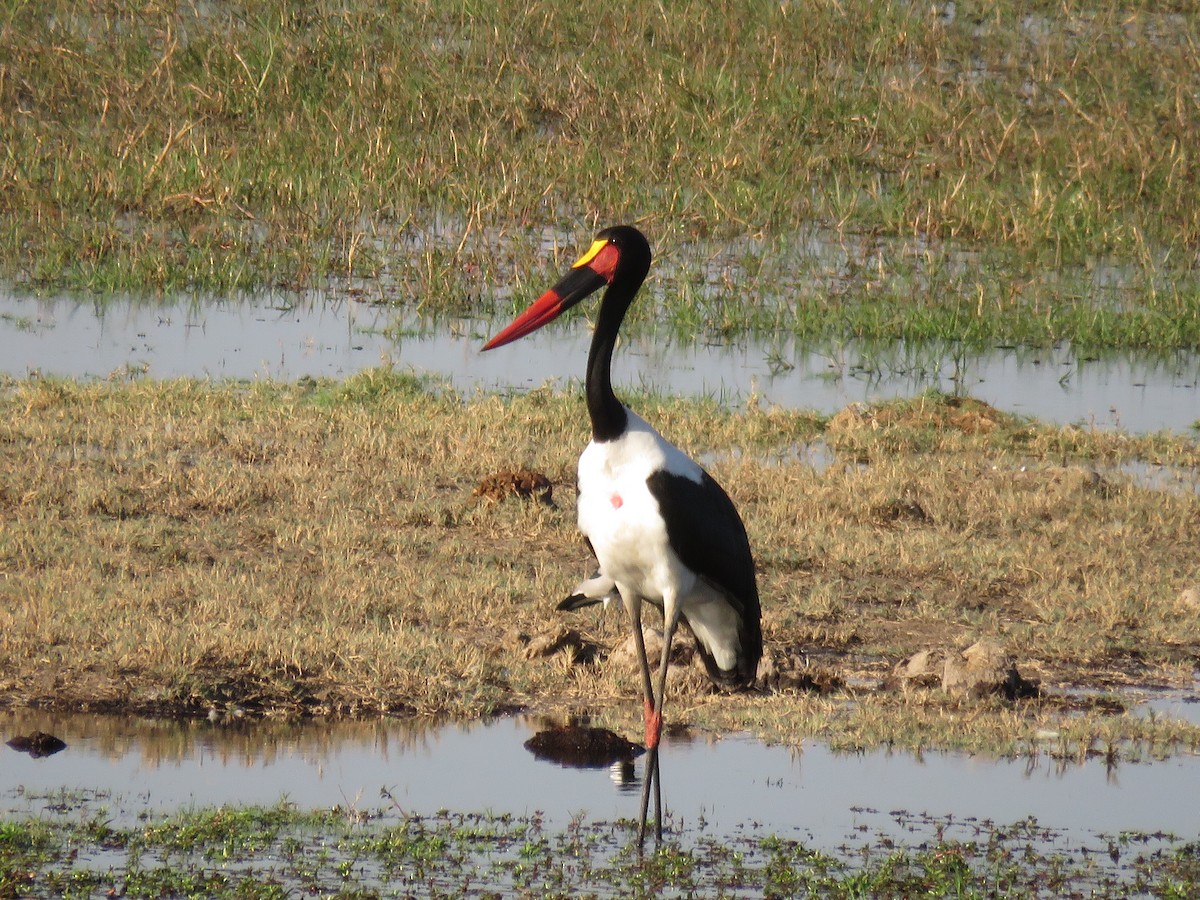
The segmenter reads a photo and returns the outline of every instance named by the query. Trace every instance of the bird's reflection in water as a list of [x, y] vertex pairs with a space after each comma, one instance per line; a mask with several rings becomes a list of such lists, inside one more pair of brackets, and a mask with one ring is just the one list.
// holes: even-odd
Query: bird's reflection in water
[[[608, 768], [609, 776], [617, 790], [622, 793], [636, 793], [641, 790], [642, 803], [640, 813], [639, 847], [644, 830], [649, 798], [653, 792], [658, 819], [655, 829], [661, 829], [661, 762], [657, 746], [649, 751], [605, 728], [569, 724], [545, 728], [524, 742], [524, 746], [538, 759], [567, 768], [592, 769]], [[643, 755], [644, 765], [642, 777], [638, 777], [635, 759]]]
[[632, 792], [636, 790], [640, 783], [637, 777], [633, 760], [623, 760], [612, 763], [609, 767], [610, 778], [619, 791], [626, 792]]
[[620, 736], [608, 729], [569, 724], [550, 727], [537, 732], [534, 736], [525, 741], [524, 745], [536, 758], [572, 768], [600, 768], [627, 765], [632, 773], [634, 759], [645, 752], [644, 748]]

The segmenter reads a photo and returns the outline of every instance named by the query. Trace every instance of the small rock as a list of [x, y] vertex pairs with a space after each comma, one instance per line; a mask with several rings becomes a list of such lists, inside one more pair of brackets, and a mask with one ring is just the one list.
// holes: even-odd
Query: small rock
[[1193, 585], [1183, 590], [1177, 599], [1179, 604], [1192, 610], [1200, 610], [1200, 585]]
[[884, 687], [890, 689], [906, 689], [910, 687], [931, 687], [941, 683], [945, 664], [945, 653], [938, 649], [925, 649], [918, 652], [897, 664], [884, 683]]
[[[638, 667], [638, 659], [635, 639], [632, 633], [611, 652], [609, 659], [610, 663], [621, 666]], [[661, 657], [663, 638], [661, 631], [649, 626], [643, 626], [643, 638], [646, 654], [652, 669], [656, 668]], [[679, 642], [676, 641], [673, 650], [674, 657], [673, 662], [678, 661], [679, 653]]]
[[1107, 499], [1110, 495], [1112, 488], [1108, 481], [1094, 469], [1077, 465], [1050, 469], [1049, 488], [1057, 489], [1060, 494], [1071, 496], [1086, 493], [1093, 493]]
[[[712, 690], [712, 685], [704, 671], [699, 656], [689, 638], [681, 628], [672, 643], [670, 667], [668, 671], [668, 693], [678, 696], [691, 696]], [[622, 643], [613, 650], [608, 659], [609, 664], [629, 673], [639, 673], [639, 666], [634, 635], [630, 634]], [[662, 654], [662, 633], [657, 629], [643, 625], [643, 638], [652, 678], [656, 680]]]
[[563, 651], [570, 651], [576, 661], [589, 661], [594, 657], [596, 647], [583, 639], [579, 632], [564, 625], [558, 625], [532, 636], [519, 632], [515, 633], [515, 641], [523, 645], [521, 653], [525, 659], [534, 659], [540, 657], [547, 657]]
[[976, 698], [998, 693], [1011, 700], [1036, 696], [1041, 692], [1037, 683], [1022, 678], [1011, 658], [997, 642], [985, 639], [977, 642], [959, 654], [949, 654], [945, 659], [941, 686], [948, 694]]
[[759, 689], [777, 691], [788, 690], [803, 691], [824, 694], [832, 692], [843, 685], [842, 679], [831, 670], [812, 665], [801, 648], [765, 648], [758, 667], [755, 684]]

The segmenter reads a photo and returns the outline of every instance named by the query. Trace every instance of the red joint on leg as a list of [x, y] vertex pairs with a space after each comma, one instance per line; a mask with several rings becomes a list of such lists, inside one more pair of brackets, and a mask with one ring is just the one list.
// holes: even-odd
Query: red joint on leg
[[660, 739], [662, 726], [662, 715], [655, 712], [653, 704], [648, 699], [644, 701], [645, 735], [645, 746], [647, 750], [657, 748]]

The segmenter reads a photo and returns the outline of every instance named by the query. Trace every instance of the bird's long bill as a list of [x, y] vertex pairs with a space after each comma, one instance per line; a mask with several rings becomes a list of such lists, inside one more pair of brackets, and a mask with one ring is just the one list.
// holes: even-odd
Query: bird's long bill
[[617, 262], [618, 250], [607, 241], [597, 240], [558, 283], [539, 298], [510, 324], [486, 343], [482, 349], [486, 351], [512, 342], [542, 327], [612, 280]]

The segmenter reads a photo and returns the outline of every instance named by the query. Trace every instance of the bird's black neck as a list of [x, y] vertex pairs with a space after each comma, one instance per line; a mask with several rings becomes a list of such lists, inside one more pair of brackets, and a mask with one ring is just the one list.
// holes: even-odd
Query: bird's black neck
[[637, 289], [637, 284], [630, 291], [626, 285], [614, 283], [607, 291], [602, 301], [589, 353], [586, 377], [586, 399], [592, 426], [593, 440], [599, 443], [615, 440], [625, 433], [628, 421], [626, 409], [613, 392], [611, 382], [611, 363], [618, 332], [629, 303]]

